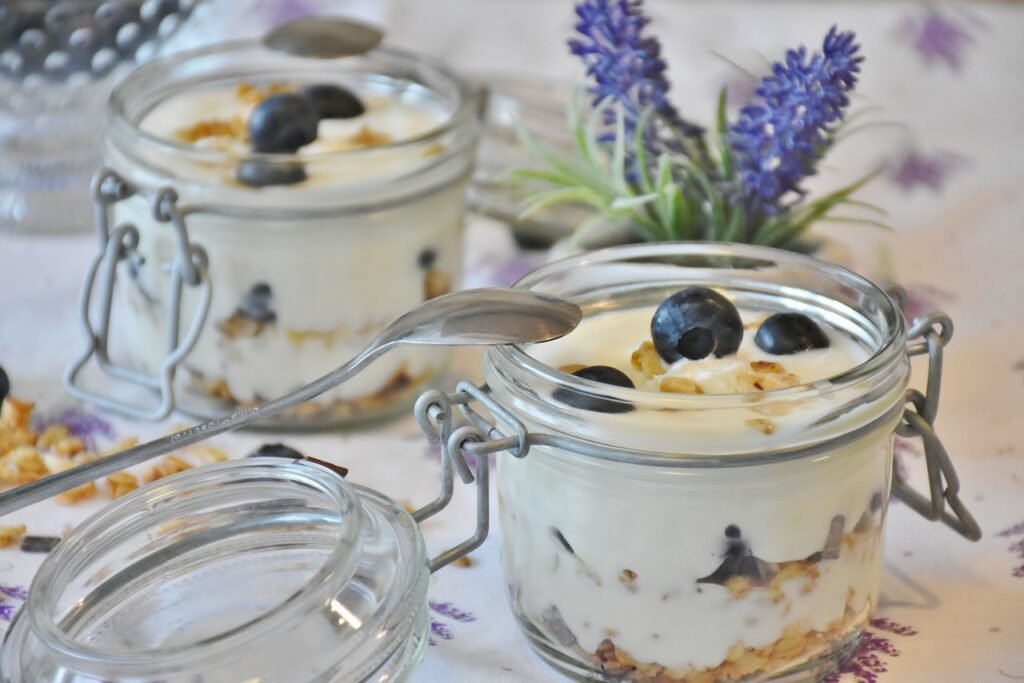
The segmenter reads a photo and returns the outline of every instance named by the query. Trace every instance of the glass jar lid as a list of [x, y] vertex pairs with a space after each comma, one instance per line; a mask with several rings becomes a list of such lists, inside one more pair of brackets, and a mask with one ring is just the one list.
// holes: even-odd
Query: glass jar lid
[[2, 649], [2, 681], [133, 681], [190, 682], [353, 681], [383, 680], [416, 662], [426, 639], [426, 589], [429, 572], [424, 544], [414, 520], [405, 510], [378, 492], [352, 485], [327, 468], [306, 460], [251, 458], [191, 470], [126, 496], [86, 521], [44, 561], [33, 582], [28, 601], [9, 632]]

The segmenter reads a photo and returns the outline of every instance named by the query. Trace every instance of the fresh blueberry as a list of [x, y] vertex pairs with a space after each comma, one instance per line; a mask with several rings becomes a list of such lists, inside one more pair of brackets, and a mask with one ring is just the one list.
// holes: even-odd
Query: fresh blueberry
[[311, 101], [300, 95], [288, 93], [270, 96], [257, 105], [250, 114], [248, 121], [248, 133], [254, 150], [266, 153], [292, 153], [316, 140], [319, 118], [318, 111]]
[[725, 585], [730, 579], [740, 577], [749, 579], [757, 585], [763, 585], [771, 575], [772, 569], [769, 564], [753, 555], [748, 545], [742, 540], [739, 528], [735, 525], [728, 525], [724, 533], [727, 539], [725, 553], [721, 563], [712, 574], [698, 579], [697, 583], [703, 583]]
[[[632, 411], [635, 407], [630, 403], [613, 399], [581, 393], [575, 390], [560, 388], [553, 393], [554, 399], [562, 403], [585, 410], [609, 413], [623, 413]], [[590, 366], [572, 373], [577, 377], [600, 383], [632, 389], [636, 387], [627, 375], [612, 367], [606, 366]]]
[[259, 323], [273, 323], [276, 319], [276, 314], [270, 307], [272, 291], [269, 285], [265, 283], [256, 283], [243, 297], [238, 312], [245, 317]]
[[57, 545], [61, 540], [59, 537], [49, 536], [26, 536], [21, 539], [20, 551], [28, 553], [50, 553]]
[[420, 268], [424, 270], [430, 270], [436, 262], [437, 256], [437, 251], [431, 248], [426, 248], [419, 253], [417, 261]]
[[10, 384], [8, 376], [2, 367], [0, 367], [0, 401], [1, 403], [9, 393], [10, 389]]
[[265, 443], [247, 457], [278, 457], [294, 459], [303, 459], [305, 456], [297, 450], [280, 443]]
[[743, 324], [737, 309], [727, 298], [715, 291], [704, 287], [690, 287], [674, 294], [663, 302], [656, 311], [651, 323], [652, 340], [660, 356], [667, 362], [672, 363], [684, 357], [693, 360], [701, 359], [713, 353], [717, 358], [735, 353], [739, 348], [743, 335]]
[[358, 97], [347, 89], [331, 84], [318, 84], [303, 88], [301, 92], [314, 106], [318, 113], [320, 118], [327, 119], [345, 119], [358, 117], [365, 112], [365, 107]]
[[265, 187], [283, 185], [290, 185], [300, 183], [307, 179], [307, 175], [302, 164], [296, 163], [273, 163], [255, 159], [243, 160], [238, 167], [236, 177], [239, 182], [252, 187]]
[[563, 549], [570, 554], [575, 554], [574, 550], [560, 530], [552, 526], [551, 530], [556, 540]]
[[830, 347], [829, 339], [817, 324], [805, 315], [798, 313], [776, 313], [762, 323], [755, 336], [755, 342], [760, 349], [774, 355], [787, 355], [811, 349]]

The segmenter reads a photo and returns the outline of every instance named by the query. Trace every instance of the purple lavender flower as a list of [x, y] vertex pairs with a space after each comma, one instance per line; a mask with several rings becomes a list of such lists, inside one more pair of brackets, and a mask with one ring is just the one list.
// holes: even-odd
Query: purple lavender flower
[[644, 35], [644, 29], [651, 20], [643, 14], [642, 0], [583, 0], [576, 5], [575, 11], [579, 20], [575, 28], [581, 37], [569, 40], [570, 52], [582, 59], [593, 82], [589, 90], [596, 104], [610, 100], [622, 105], [627, 132], [631, 131], [644, 109], [651, 108], [666, 122], [688, 136], [698, 136], [704, 132], [702, 128], [684, 121], [668, 99], [669, 83], [665, 75], [666, 65], [661, 56], [661, 47], [657, 38]]
[[841, 120], [849, 100], [847, 93], [855, 86], [861, 60], [853, 32], [838, 32], [834, 26], [824, 39], [823, 50], [808, 57], [806, 48], [787, 51], [785, 63], [774, 64], [772, 75], [765, 77], [757, 89], [758, 99], [744, 107], [730, 130], [729, 142], [743, 189], [743, 197], [767, 213], [777, 212], [779, 198], [791, 191], [803, 195], [800, 185], [802, 179], [815, 172], [815, 165], [830, 143], [834, 125]]

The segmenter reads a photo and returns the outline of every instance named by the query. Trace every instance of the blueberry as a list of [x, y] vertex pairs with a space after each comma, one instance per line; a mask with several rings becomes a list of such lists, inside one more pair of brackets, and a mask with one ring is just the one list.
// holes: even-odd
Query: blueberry
[[739, 539], [741, 536], [741, 532], [738, 526], [731, 524], [726, 527], [725, 532], [725, 536], [729, 539]]
[[292, 153], [316, 140], [319, 117], [316, 107], [311, 101], [297, 94], [286, 93], [271, 96], [259, 103], [252, 111], [248, 120], [248, 133], [254, 150], [267, 153]]
[[574, 550], [560, 530], [552, 526], [551, 530], [556, 540], [563, 549], [570, 554], [575, 554]]
[[436, 262], [437, 256], [437, 251], [431, 248], [426, 248], [419, 253], [417, 261], [420, 268], [424, 270], [430, 270]]
[[829, 339], [817, 324], [805, 315], [798, 313], [776, 313], [762, 323], [755, 336], [755, 342], [760, 349], [774, 355], [787, 355], [811, 349], [826, 348], [830, 345]]
[[0, 401], [1, 403], [9, 393], [10, 389], [10, 384], [8, 376], [1, 365], [0, 367]]
[[303, 459], [305, 456], [297, 450], [280, 443], [265, 443], [247, 457], [278, 457], [296, 459]]
[[302, 164], [296, 163], [274, 163], [253, 159], [249, 159], [242, 162], [237, 169], [236, 177], [239, 182], [252, 187], [263, 187], [283, 185], [290, 185], [300, 183], [307, 179], [307, 175]]
[[727, 298], [715, 291], [704, 287], [690, 287], [674, 294], [663, 302], [655, 313], [651, 323], [652, 340], [660, 356], [667, 362], [672, 363], [684, 357], [693, 360], [701, 359], [713, 353], [718, 358], [738, 351], [743, 335], [743, 324], [737, 309]]
[[[572, 389], [558, 388], [553, 395], [555, 400], [568, 405], [586, 410], [609, 413], [623, 413], [632, 411], [635, 407], [630, 403], [608, 398], [581, 393]], [[631, 389], [636, 387], [627, 375], [612, 367], [606, 366], [590, 366], [574, 372], [574, 376], [592, 381]]]
[[48, 553], [52, 551], [61, 540], [59, 537], [47, 536], [26, 536], [21, 539], [20, 551], [30, 553]]
[[318, 84], [303, 88], [301, 92], [313, 105], [322, 119], [345, 119], [358, 117], [365, 112], [365, 107], [358, 97], [349, 90], [333, 84]]
[[256, 322], [265, 323], [273, 323], [276, 319], [276, 314], [270, 307], [270, 302], [272, 295], [272, 291], [269, 285], [265, 283], [257, 283], [243, 297], [238, 310], [239, 314]]

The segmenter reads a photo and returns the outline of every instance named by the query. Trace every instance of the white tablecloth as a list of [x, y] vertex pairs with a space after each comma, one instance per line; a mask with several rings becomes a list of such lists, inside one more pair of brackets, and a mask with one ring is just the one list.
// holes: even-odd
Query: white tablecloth
[[[955, 340], [948, 349], [939, 431], [957, 464], [965, 497], [986, 535], [975, 545], [895, 504], [890, 511], [883, 597], [869, 636], [840, 679], [845, 683], [991, 683], [1024, 679], [1024, 327], [1024, 167], [1020, 122], [1024, 112], [1024, 8], [1011, 5], [922, 6], [896, 3], [657, 3], [650, 5], [671, 69], [676, 100], [689, 118], [709, 120], [717, 87], [727, 82], [743, 90], [743, 78], [714, 51], [754, 69], [797, 43], [817, 44], [831, 24], [858, 31], [867, 58], [857, 104], [883, 107], [875, 119], [891, 123], [864, 131], [836, 149], [816, 187], [838, 183], [881, 165], [886, 170], [862, 197], [887, 208], [894, 234], [844, 224], [828, 232], [851, 248], [853, 264], [871, 277], [897, 279], [909, 289], [915, 309], [942, 308], [958, 322]], [[95, 240], [85, 235], [61, 238], [0, 237], [0, 362], [11, 375], [18, 396], [37, 400], [44, 418], [78, 409], [61, 393], [60, 372], [82, 342], [76, 324], [76, 291]], [[437, 55], [464, 69], [573, 78], [578, 70], [563, 46], [572, 24], [571, 3], [534, 0], [436, 0], [429, 2], [362, 3], [362, 13], [387, 23], [391, 42]], [[430, 589], [433, 643], [414, 681], [514, 682], [560, 680], [527, 649], [506, 604], [495, 531], [468, 568], [450, 567], [433, 577]], [[434, 496], [438, 461], [409, 418], [372, 432], [286, 438], [289, 444], [348, 465], [352, 481], [381, 489], [396, 499], [420, 505]], [[469, 233], [469, 285], [506, 284], [529, 265], [500, 225], [474, 217]], [[0, 549], [0, 622], [21, 602], [42, 555]], [[459, 489], [452, 507], [423, 526], [428, 545], [435, 550], [463, 539], [473, 525], [472, 491]], [[30, 533], [59, 535], [101, 504], [63, 507], [49, 501], [0, 521], [27, 523]], [[125, 435], [156, 436], [172, 426], [131, 423], [91, 410], [70, 415], [100, 443]], [[265, 435], [238, 433], [215, 439], [215, 445], [237, 457], [268, 439]], [[269, 17], [302, 13], [318, 2], [252, 3]], [[899, 453], [916, 484], [924, 484], [922, 457], [910, 446]], [[467, 353], [459, 360], [463, 373], [475, 373], [476, 357]]]

